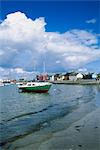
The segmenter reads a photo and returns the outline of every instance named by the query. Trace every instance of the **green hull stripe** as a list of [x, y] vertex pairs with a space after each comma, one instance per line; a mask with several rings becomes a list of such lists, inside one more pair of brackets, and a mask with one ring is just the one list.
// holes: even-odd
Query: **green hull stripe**
[[43, 86], [31, 87], [24, 87], [20, 89], [26, 90], [29, 91], [27, 90], [31, 91], [33, 91], [37, 90], [35, 91], [40, 90], [49, 90], [51, 86], [52, 85], [45, 85], [47, 86]]

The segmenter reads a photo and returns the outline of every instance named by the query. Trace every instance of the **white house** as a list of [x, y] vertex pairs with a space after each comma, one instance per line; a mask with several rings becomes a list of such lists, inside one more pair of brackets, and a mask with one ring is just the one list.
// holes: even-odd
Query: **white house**
[[50, 77], [50, 81], [54, 81], [54, 75], [51, 75]]
[[78, 79], [83, 79], [83, 74], [79, 73], [76, 75], [77, 80]]
[[96, 79], [97, 78], [97, 74], [95, 73], [93, 74], [92, 75], [92, 79]]
[[76, 73], [71, 73], [69, 76], [69, 80], [74, 81], [76, 81], [77, 80], [76, 75]]

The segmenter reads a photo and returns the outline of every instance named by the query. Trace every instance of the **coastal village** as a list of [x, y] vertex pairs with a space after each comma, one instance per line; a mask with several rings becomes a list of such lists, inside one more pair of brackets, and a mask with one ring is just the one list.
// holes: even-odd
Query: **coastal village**
[[36, 75], [35, 78], [34, 78], [31, 80], [29, 80], [25, 78], [20, 78], [16, 80], [17, 79], [0, 79], [0, 86], [3, 86], [11, 84], [17, 84], [23, 82], [27, 82], [36, 81], [40, 82], [44, 81], [42, 82], [46, 81], [51, 82], [55, 84], [61, 84], [59, 83], [66, 84], [96, 84], [100, 83], [100, 73], [96, 74], [98, 73], [88, 73], [72, 72], [68, 72], [66, 73], [44, 73]]

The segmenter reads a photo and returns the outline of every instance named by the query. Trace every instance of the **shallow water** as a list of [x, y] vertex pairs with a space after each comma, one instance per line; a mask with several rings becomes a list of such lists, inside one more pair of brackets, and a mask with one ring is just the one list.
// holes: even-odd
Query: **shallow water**
[[12, 86], [8, 86], [0, 87], [0, 133], [1, 135], [0, 139], [0, 143], [3, 144], [7, 143], [9, 141], [13, 141], [23, 136], [23, 135], [27, 135], [32, 132], [34, 132], [38, 130], [42, 130], [42, 128], [43, 124], [62, 117], [71, 113], [75, 110], [79, 108], [84, 104], [91, 102], [93, 104], [93, 108], [90, 111], [100, 106], [100, 85], [82, 85], [52, 85], [52, 86], [49, 92], [45, 94], [27, 93], [19, 93], [17, 87], [14, 85], [10, 85]]

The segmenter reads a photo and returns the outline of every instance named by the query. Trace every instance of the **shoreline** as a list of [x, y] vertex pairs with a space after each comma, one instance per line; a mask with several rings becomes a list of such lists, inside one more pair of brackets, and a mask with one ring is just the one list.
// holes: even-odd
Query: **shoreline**
[[50, 150], [82, 150], [96, 150], [100, 149], [100, 118], [99, 114], [100, 112], [100, 108], [98, 108], [81, 119], [73, 123], [72, 124], [69, 128], [67, 128], [54, 134], [51, 138], [46, 141], [45, 141], [40, 145], [39, 150], [47, 149]]
[[[20, 138], [4, 146], [3, 148], [9, 150], [15, 149], [16, 150], [31, 150], [35, 149], [40, 150], [81, 150], [98, 150], [100, 146], [100, 141], [99, 143], [100, 137], [100, 118], [99, 114], [100, 112], [100, 108], [98, 108], [94, 109], [94, 107], [92, 103], [87, 104], [89, 105], [84, 105], [80, 108], [67, 116], [67, 115], [62, 118], [52, 121], [50, 124], [46, 123], [45, 123], [43, 128], [40, 128], [42, 129], [38, 131], [30, 134], [22, 138]], [[57, 126], [56, 127], [56, 128], [53, 127]], [[76, 118], [74, 117], [77, 116]]]
[[57, 81], [52, 81], [53, 84], [64, 84], [77, 85], [100, 85], [100, 80], [94, 80], [90, 79], [92, 80], [79, 80], [73, 81], [69, 80]]

